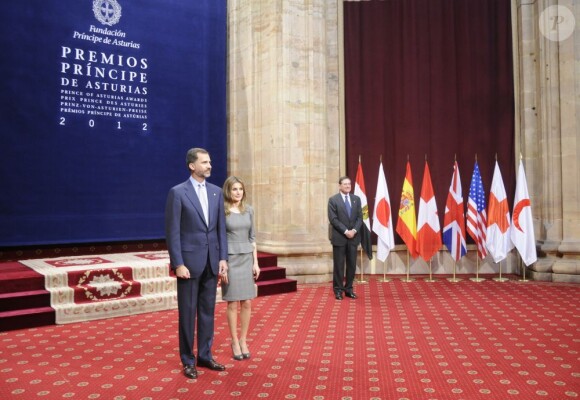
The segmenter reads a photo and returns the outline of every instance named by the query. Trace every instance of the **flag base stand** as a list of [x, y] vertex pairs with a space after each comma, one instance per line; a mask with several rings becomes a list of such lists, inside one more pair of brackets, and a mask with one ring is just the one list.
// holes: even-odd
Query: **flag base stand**
[[432, 261], [430, 258], [429, 263], [429, 277], [424, 279], [425, 282], [436, 282], [437, 280], [438, 279], [434, 279], [432, 275], [432, 268], [431, 261]]
[[491, 278], [495, 281], [498, 282], [504, 282], [509, 281], [509, 279], [504, 277], [502, 277], [502, 268], [501, 261], [499, 261], [499, 276], [497, 277]]
[[463, 280], [461, 279], [456, 277], [456, 261], [454, 261], [453, 270], [453, 277], [446, 279], [450, 282], [459, 282]]
[[386, 258], [384, 262], [383, 260], [383, 277], [376, 280], [379, 282], [389, 282], [392, 280], [389, 278], [387, 278], [386, 273]]
[[526, 279], [526, 268], [525, 266], [521, 266], [522, 268], [522, 276], [519, 280], [518, 278], [518, 282], [527, 282], [530, 280]]
[[407, 260], [406, 273], [406, 277], [401, 279], [402, 282], [412, 282], [416, 280], [414, 278], [410, 278], [410, 262], [409, 255], [409, 251], [407, 248]]
[[476, 277], [472, 277], [468, 279], [471, 281], [476, 282], [482, 282], [486, 280], [487, 279], [479, 277], [479, 255], [476, 250]]
[[364, 274], [363, 267], [363, 250], [361, 245], [360, 252], [360, 274], [360, 278], [357, 279], [355, 276], [355, 281], [359, 283], [367, 283], [368, 281], [364, 279], [364, 277], [363, 272]]

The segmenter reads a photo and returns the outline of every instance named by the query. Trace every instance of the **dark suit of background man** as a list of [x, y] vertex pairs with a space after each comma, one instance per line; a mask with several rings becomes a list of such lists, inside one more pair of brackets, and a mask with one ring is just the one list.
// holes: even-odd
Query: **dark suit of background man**
[[[351, 189], [351, 180], [346, 176], [339, 178], [339, 193], [329, 198], [328, 207], [328, 218], [331, 226], [330, 239], [333, 246], [333, 288], [336, 300], [342, 300], [342, 292], [344, 291], [346, 296], [354, 299], [358, 298], [353, 291], [353, 282], [355, 274], [357, 251], [357, 247], [360, 242], [360, 235], [357, 234], [362, 225], [362, 214], [361, 201], [359, 197], [350, 193]], [[344, 284], [344, 270], [346, 260], [346, 281]]]
[[222, 191], [219, 187], [205, 181], [211, 174], [211, 160], [207, 151], [199, 148], [192, 148], [187, 152], [186, 163], [191, 175], [188, 180], [170, 189], [167, 199], [165, 215], [166, 241], [170, 258], [170, 264], [177, 277], [177, 292], [179, 323], [179, 343], [180, 357], [184, 367], [184, 376], [193, 379], [197, 379], [196, 360], [193, 352], [194, 330], [197, 316], [197, 366], [222, 371], [226, 368], [214, 360], [211, 351], [214, 333], [214, 316], [218, 275], [226, 279], [228, 251], [227, 244], [224, 207]]

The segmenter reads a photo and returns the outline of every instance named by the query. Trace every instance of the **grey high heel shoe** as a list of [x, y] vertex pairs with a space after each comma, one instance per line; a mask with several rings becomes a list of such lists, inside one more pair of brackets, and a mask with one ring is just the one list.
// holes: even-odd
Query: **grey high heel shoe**
[[231, 346], [233, 355], [233, 359], [239, 361], [243, 360], [245, 358], [243, 354], [236, 354], [234, 350], [234, 345], [232, 342]]
[[242, 351], [242, 355], [244, 359], [249, 359], [251, 355], [249, 351], [246, 353], [243, 352], [243, 350], [241, 350], [241, 343], [240, 346], [240, 350]]

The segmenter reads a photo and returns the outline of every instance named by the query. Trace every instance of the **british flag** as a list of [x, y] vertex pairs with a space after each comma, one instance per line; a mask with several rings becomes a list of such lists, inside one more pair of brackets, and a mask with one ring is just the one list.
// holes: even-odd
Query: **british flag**
[[486, 203], [482, 180], [477, 162], [476, 160], [470, 186], [467, 211], [467, 232], [477, 245], [478, 255], [481, 259], [485, 258], [487, 254], [487, 249], [485, 245], [487, 230], [487, 224]]
[[461, 184], [459, 171], [457, 162], [455, 161], [453, 175], [447, 199], [444, 218], [443, 241], [447, 247], [453, 259], [457, 261], [466, 254], [465, 229], [465, 222], [463, 201]]

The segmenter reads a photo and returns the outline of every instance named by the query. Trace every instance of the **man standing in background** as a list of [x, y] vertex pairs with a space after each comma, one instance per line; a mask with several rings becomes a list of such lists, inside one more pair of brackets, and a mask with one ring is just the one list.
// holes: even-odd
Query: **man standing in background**
[[[357, 253], [357, 248], [360, 241], [360, 237], [359, 232], [363, 222], [362, 217], [362, 211], [360, 198], [356, 195], [350, 194], [351, 190], [351, 181], [349, 177], [344, 176], [339, 179], [339, 193], [329, 198], [328, 207], [328, 217], [330, 225], [330, 229], [329, 238], [333, 247], [333, 288], [336, 300], [342, 300], [342, 291], [348, 297], [356, 300], [357, 297], [353, 290], [353, 283], [355, 274]], [[344, 271], [346, 261], [346, 282], [344, 282]]]

